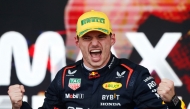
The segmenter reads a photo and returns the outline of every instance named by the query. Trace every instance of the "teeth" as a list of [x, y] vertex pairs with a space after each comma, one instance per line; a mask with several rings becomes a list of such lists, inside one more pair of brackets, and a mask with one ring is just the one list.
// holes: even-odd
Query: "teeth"
[[101, 52], [101, 50], [91, 50], [91, 52]]

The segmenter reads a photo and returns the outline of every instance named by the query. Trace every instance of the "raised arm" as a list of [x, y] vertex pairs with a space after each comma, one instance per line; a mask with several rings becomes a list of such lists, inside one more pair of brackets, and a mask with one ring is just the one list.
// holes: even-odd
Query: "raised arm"
[[22, 105], [22, 101], [25, 90], [23, 85], [21, 85], [15, 84], [17, 85], [13, 85], [9, 86], [8, 93], [9, 96], [12, 104], [12, 108], [15, 109], [20, 109]]

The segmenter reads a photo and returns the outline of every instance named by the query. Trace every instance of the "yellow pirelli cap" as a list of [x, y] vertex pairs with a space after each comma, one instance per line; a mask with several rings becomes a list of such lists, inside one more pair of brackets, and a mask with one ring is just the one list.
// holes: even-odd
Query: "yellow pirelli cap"
[[91, 10], [91, 11], [85, 13], [80, 16], [77, 22], [77, 26], [76, 30], [78, 38], [79, 37], [81, 37], [88, 32], [92, 31], [96, 30], [94, 31], [99, 31], [108, 35], [111, 33], [112, 33], [112, 31], [110, 21], [105, 13], [98, 11]]

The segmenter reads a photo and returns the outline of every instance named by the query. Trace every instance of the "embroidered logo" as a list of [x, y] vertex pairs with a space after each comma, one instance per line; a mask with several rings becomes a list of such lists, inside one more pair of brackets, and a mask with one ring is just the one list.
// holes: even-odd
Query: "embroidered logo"
[[73, 90], [74, 90], [78, 89], [81, 85], [81, 78], [71, 78], [70, 77], [68, 86]]
[[90, 73], [89, 74], [89, 79], [94, 79], [100, 77], [100, 74], [97, 72], [92, 72]]
[[65, 93], [65, 98], [76, 99], [84, 99], [84, 94], [80, 93]]
[[111, 90], [116, 90], [122, 87], [122, 84], [117, 82], [108, 82], [106, 83], [105, 83], [102, 85], [104, 89]]
[[108, 65], [109, 69], [110, 69], [113, 63], [115, 58], [113, 56], [111, 63]]
[[126, 71], [124, 71], [121, 73], [120, 74], [117, 70], [117, 74], [116, 72], [117, 76], [116, 78], [120, 78], [125, 77], [122, 75], [124, 75]]
[[71, 70], [68, 70], [68, 75], [65, 76], [74, 76], [74, 74], [75, 74], [77, 70], [75, 70], [71, 72]]

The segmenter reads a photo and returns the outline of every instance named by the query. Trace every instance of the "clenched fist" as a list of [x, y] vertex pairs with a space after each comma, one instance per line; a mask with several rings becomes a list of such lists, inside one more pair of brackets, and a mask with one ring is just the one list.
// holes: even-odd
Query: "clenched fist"
[[20, 108], [22, 105], [23, 93], [24, 95], [25, 90], [23, 85], [21, 85], [15, 84], [17, 85], [13, 85], [9, 86], [8, 92], [12, 105], [13, 109], [20, 109]]
[[166, 102], [170, 102], [172, 99], [172, 98], [175, 94], [174, 86], [174, 82], [168, 79], [162, 79], [158, 87], [157, 92], [160, 96], [162, 100]]

